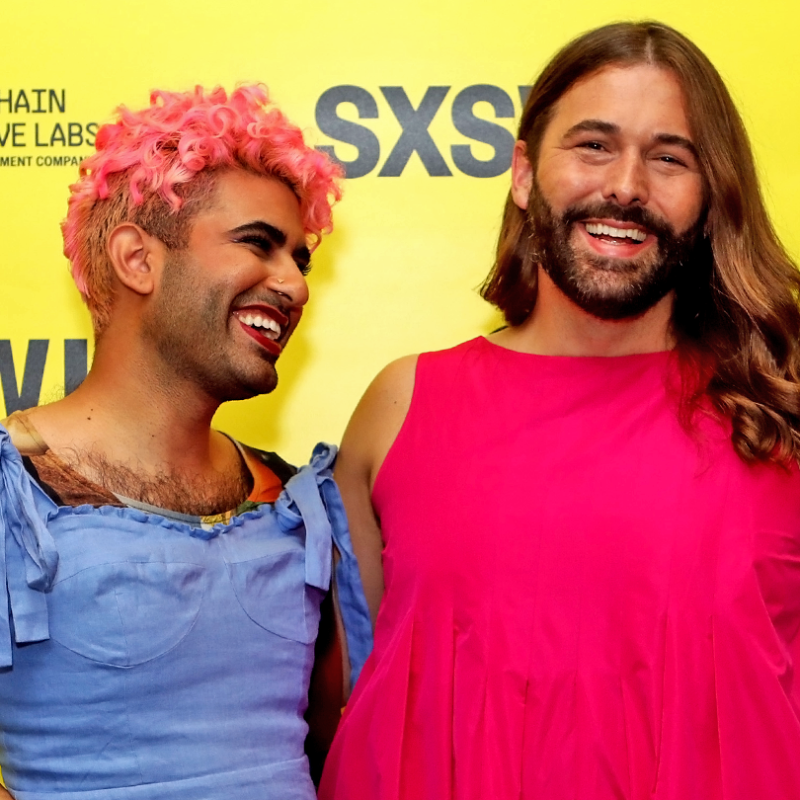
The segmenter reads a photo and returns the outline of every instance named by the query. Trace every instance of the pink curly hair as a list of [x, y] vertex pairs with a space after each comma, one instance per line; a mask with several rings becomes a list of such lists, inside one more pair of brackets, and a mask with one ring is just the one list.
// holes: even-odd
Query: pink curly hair
[[82, 161], [79, 180], [71, 186], [67, 216], [62, 225], [65, 255], [71, 262], [71, 274], [92, 315], [96, 335], [108, 324], [113, 293], [112, 270], [105, 248], [108, 234], [121, 222], [134, 222], [175, 250], [188, 245], [189, 223], [212, 195], [215, 169], [235, 167], [286, 181], [300, 199], [301, 216], [312, 248], [332, 229], [331, 205], [342, 197], [339, 182], [343, 171], [323, 154], [306, 145], [301, 132], [270, 102], [265, 85], [238, 86], [229, 96], [221, 86], [206, 92], [201, 85], [186, 93], [153, 91], [149, 107], [136, 113], [122, 105], [117, 111], [118, 121], [101, 126], [96, 138], [96, 153]]

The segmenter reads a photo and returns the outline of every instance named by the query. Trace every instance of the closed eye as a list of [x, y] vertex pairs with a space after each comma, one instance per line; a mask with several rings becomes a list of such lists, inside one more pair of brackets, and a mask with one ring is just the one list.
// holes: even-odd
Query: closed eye
[[270, 239], [266, 237], [254, 234], [240, 237], [236, 240], [238, 243], [250, 245], [261, 251], [264, 254], [269, 254], [274, 248], [274, 242]]
[[[246, 245], [258, 251], [260, 256], [264, 258], [270, 257], [277, 248], [284, 248], [287, 244], [287, 236], [282, 230], [263, 221], [254, 221], [237, 227], [231, 231], [234, 243]], [[291, 255], [298, 269], [303, 276], [307, 275], [311, 268], [310, 263], [311, 254], [309, 248], [304, 244], [295, 248]]]

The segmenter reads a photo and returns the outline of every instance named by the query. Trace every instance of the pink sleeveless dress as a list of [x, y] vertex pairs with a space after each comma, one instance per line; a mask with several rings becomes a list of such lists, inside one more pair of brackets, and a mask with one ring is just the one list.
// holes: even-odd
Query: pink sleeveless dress
[[377, 622], [375, 645], [346, 710], [326, 767], [319, 796], [325, 800], [798, 800], [800, 796], [800, 633], [800, 477], [797, 470], [742, 463], [732, 448], [729, 428], [701, 414], [689, 435], [676, 416], [675, 357], [667, 352], [615, 358], [544, 357], [512, 352], [480, 338], [447, 351], [420, 356], [409, 415], [377, 478], [373, 496], [386, 542], [383, 558], [386, 589]]

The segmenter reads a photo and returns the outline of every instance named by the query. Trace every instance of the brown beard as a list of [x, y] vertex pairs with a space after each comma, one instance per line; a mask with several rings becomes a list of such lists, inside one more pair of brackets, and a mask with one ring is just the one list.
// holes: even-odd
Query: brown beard
[[[613, 203], [571, 206], [557, 217], [536, 186], [530, 198], [528, 213], [541, 266], [558, 288], [574, 303], [588, 313], [602, 320], [622, 320], [638, 317], [652, 307], [676, 287], [686, 269], [691, 267], [697, 251], [704, 223], [703, 215], [689, 230], [679, 234], [663, 219], [638, 206], [623, 207]], [[590, 255], [576, 255], [571, 240], [573, 228], [581, 219], [610, 218], [640, 225], [658, 237], [657, 252], [646, 257], [622, 261]], [[623, 284], [610, 288], [593, 279], [593, 272], [598, 275], [604, 272], [628, 276]]]
[[[221, 402], [244, 399], [274, 391], [277, 384], [276, 357], [262, 352], [260, 368], [240, 373], [231, 368], [230, 353], [226, 350], [227, 326], [231, 300], [222, 286], [204, 287], [187, 256], [180, 252], [169, 252], [160, 289], [143, 320], [143, 336], [159, 357], [166, 370], [161, 380], [168, 382], [178, 379], [192, 382], [200, 390]], [[266, 300], [264, 290], [258, 292], [248, 291], [232, 299], [239, 307], [251, 299]], [[284, 302], [271, 294], [267, 302], [288, 313]]]

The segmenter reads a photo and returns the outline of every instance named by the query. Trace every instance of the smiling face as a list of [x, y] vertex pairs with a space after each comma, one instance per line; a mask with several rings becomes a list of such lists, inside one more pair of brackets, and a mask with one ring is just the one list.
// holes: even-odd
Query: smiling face
[[639, 315], [668, 295], [673, 286], [677, 268], [690, 261], [702, 223], [704, 185], [679, 83], [671, 72], [647, 64], [628, 67], [608, 67], [579, 81], [558, 100], [542, 139], [535, 169], [525, 156], [524, 145], [518, 143], [514, 161], [512, 197], [520, 208], [527, 209], [534, 231], [542, 268], [560, 290], [574, 303], [592, 315], [605, 319], [623, 319]]
[[298, 323], [309, 293], [304, 276], [310, 260], [297, 197], [283, 181], [238, 170], [227, 170], [216, 177], [213, 200], [194, 218], [187, 248], [167, 253], [161, 282], [143, 321], [143, 336], [152, 343], [168, 374], [190, 381], [221, 402], [266, 393], [275, 388], [277, 381], [275, 362]]

